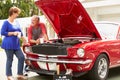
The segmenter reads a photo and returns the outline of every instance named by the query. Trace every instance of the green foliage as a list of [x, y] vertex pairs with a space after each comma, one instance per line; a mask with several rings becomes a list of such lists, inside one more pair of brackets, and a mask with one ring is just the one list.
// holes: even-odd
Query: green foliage
[[[39, 11], [34, 2], [34, 0], [0, 0], [0, 19], [4, 19], [8, 18], [8, 12], [10, 7], [15, 6], [19, 7], [21, 10], [22, 11], [20, 15], [18, 16], [21, 17], [28, 17], [34, 15], [34, 14], [37, 15], [39, 14]], [[12, 1], [13, 1], [13, 2], [12, 3]]]
[[6, 0], [6, 3], [1, 3], [4, 1], [0, 1], [0, 19], [4, 19], [8, 17], [8, 11], [11, 6], [12, 6], [11, 1], [12, 0]]
[[23, 40], [21, 38], [20, 40], [20, 46], [22, 46], [22, 44]]

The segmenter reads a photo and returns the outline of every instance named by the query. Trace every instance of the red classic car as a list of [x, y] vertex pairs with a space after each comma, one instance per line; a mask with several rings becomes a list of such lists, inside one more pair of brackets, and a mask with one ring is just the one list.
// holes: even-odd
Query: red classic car
[[120, 66], [120, 27], [118, 23], [108, 22], [101, 22], [93, 23], [86, 11], [82, 5], [78, 0], [37, 0], [35, 3], [38, 7], [44, 14], [50, 22], [56, 33], [58, 37], [57, 39], [52, 39], [51, 38], [50, 43], [44, 43], [37, 45], [32, 46], [28, 45], [24, 45], [23, 50], [25, 52], [27, 60], [28, 70], [31, 71], [35, 72], [39, 74], [53, 75], [58, 73], [57, 72], [61, 74], [70, 74], [74, 76], [79, 76], [87, 74], [89, 80], [106, 80], [107, 76], [108, 76], [109, 68]]

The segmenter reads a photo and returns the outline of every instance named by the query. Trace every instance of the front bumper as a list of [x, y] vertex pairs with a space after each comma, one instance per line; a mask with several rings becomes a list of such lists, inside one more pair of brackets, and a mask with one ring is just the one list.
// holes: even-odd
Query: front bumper
[[87, 72], [89, 69], [90, 65], [92, 62], [92, 60], [88, 59], [84, 60], [80, 59], [82, 60], [78, 59], [59, 59], [55, 57], [54, 58], [48, 57], [50, 58], [41, 57], [37, 58], [27, 57], [27, 58], [29, 61], [37, 63], [37, 65], [40, 67], [38, 68], [37, 69], [33, 63], [31, 66], [32, 67], [27, 70], [30, 71], [37, 72], [39, 74], [53, 75], [57, 73], [58, 72], [58, 68], [57, 65], [59, 65], [62, 67], [59, 67], [60, 74], [63, 73], [61, 74], [66, 74], [68, 69], [71, 69], [72, 71], [73, 76], [78, 76], [82, 75], [82, 74]]

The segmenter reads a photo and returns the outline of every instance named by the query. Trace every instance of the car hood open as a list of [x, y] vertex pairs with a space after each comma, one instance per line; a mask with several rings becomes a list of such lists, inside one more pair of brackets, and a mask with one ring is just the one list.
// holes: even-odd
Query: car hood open
[[91, 36], [95, 38], [101, 38], [98, 32], [88, 14], [82, 5], [78, 0], [39, 0], [35, 1], [35, 2], [38, 7], [48, 19], [52, 25], [54, 29], [60, 38], [67, 37], [72, 37], [87, 36]]

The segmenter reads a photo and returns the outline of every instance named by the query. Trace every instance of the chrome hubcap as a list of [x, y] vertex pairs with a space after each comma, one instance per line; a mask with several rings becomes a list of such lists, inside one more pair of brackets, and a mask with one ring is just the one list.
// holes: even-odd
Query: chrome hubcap
[[104, 78], [105, 77], [107, 73], [107, 69], [108, 67], [107, 62], [105, 58], [101, 58], [99, 61], [98, 66], [98, 74], [100, 78]]

